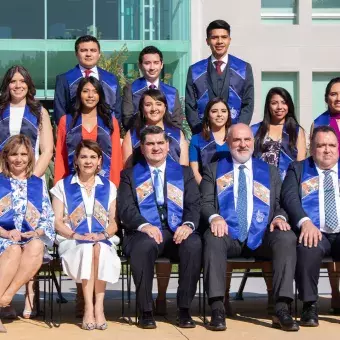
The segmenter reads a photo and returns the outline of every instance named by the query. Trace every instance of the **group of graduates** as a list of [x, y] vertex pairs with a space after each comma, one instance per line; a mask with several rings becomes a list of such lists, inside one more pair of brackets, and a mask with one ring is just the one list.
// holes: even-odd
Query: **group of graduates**
[[[295, 115], [294, 105], [289, 92], [280, 87], [273, 88], [267, 93], [263, 121], [250, 127], [254, 106], [254, 89], [251, 65], [228, 53], [230, 41], [230, 26], [224, 20], [214, 20], [207, 28], [207, 43], [211, 50], [211, 56], [191, 66], [188, 71], [185, 101], [185, 114], [193, 134], [189, 145], [181, 129], [183, 117], [178, 91], [159, 79], [164, 64], [162, 52], [154, 46], [145, 47], [140, 53], [138, 63], [142, 76], [124, 88], [122, 98], [117, 77], [97, 66], [100, 56], [100, 44], [94, 36], [82, 36], [75, 42], [75, 52], [79, 65], [56, 78], [53, 119], [57, 128], [56, 135], [54, 182], [51, 205], [44, 175], [54, 152], [52, 125], [48, 113], [35, 98], [35, 88], [27, 69], [17, 65], [10, 68], [4, 76], [0, 91], [0, 301], [1, 318], [16, 315], [10, 301], [21, 286], [26, 284], [24, 318], [34, 317], [34, 293], [30, 282], [41, 266], [47, 247], [56, 242], [65, 273], [77, 282], [77, 310], [82, 318], [82, 329], [90, 330], [107, 328], [103, 305], [106, 283], [118, 282], [121, 267], [116, 248], [121, 242], [123, 252], [129, 259], [135, 284], [140, 328], [156, 328], [154, 314], [166, 314], [166, 290], [172, 265], [158, 263], [156, 270], [158, 276], [158, 295], [154, 303], [152, 295], [155, 261], [160, 255], [179, 262], [179, 278], [177, 296], [177, 325], [184, 328], [196, 327], [190, 311], [202, 267], [206, 292], [212, 315], [207, 328], [214, 331], [226, 330], [227, 260], [233, 257], [251, 257], [272, 261], [272, 282], [267, 284], [274, 303], [273, 326], [286, 331], [298, 331], [300, 326], [318, 326], [318, 282], [321, 263], [324, 256], [332, 256], [335, 262], [340, 259], [339, 182], [340, 177], [339, 166], [340, 78], [332, 79], [327, 86], [324, 99], [329, 109], [314, 121], [311, 131], [310, 155], [307, 159], [306, 136]], [[303, 308], [299, 325], [290, 314], [295, 278]], [[340, 313], [339, 279], [332, 279], [332, 308]], [[122, 144], [120, 137], [121, 123], [126, 132]], [[116, 235], [119, 227], [125, 232], [122, 240]], [[7, 331], [0, 320], [0, 332]]]

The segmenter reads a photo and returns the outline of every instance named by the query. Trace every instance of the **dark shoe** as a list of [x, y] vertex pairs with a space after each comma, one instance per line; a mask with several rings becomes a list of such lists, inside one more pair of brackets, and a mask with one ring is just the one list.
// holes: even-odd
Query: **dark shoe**
[[195, 322], [194, 321], [191, 317], [188, 309], [181, 309], [178, 311], [177, 320], [177, 325], [181, 328], [195, 328], [196, 326]]
[[155, 301], [155, 307], [154, 309], [155, 315], [164, 316], [167, 314], [167, 306], [166, 299], [163, 300], [157, 299]]
[[157, 327], [156, 324], [155, 320], [152, 314], [152, 312], [143, 312], [141, 317], [139, 317], [138, 324], [139, 327], [145, 329], [154, 329]]
[[220, 309], [215, 309], [213, 310], [212, 311], [212, 315], [210, 323], [207, 326], [208, 329], [212, 331], [222, 331], [226, 330], [225, 311]]
[[306, 327], [317, 327], [319, 326], [318, 319], [318, 309], [316, 301], [315, 303], [304, 303], [303, 306], [302, 314], [300, 320], [300, 325]]
[[273, 315], [275, 314], [274, 305], [275, 305], [274, 303], [274, 299], [273, 295], [272, 290], [268, 290], [267, 308], [268, 315], [272, 316]]
[[299, 330], [299, 326], [289, 313], [287, 309], [281, 309], [277, 311], [276, 310], [272, 318], [272, 327], [275, 328], [281, 329], [285, 331], [297, 331]]

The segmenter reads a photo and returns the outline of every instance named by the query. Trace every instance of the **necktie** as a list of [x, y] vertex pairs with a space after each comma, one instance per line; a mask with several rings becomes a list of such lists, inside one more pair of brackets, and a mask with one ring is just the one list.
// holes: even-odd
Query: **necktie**
[[215, 67], [216, 65], [216, 70], [218, 75], [221, 75], [223, 72], [221, 68], [221, 67], [224, 63], [224, 62], [220, 60], [216, 60], [215, 62], [214, 60]]
[[326, 170], [322, 172], [325, 174], [323, 175], [325, 175], [323, 183], [324, 187], [324, 196], [325, 218], [325, 223], [327, 227], [333, 230], [337, 229], [338, 225], [338, 218], [336, 209], [335, 198], [335, 193], [332, 176], [331, 175], [331, 170]]
[[161, 170], [157, 169], [156, 168], [153, 172], [154, 176], [154, 186], [156, 197], [157, 204], [160, 205], [160, 206], [164, 204], [164, 195], [162, 182], [160, 176], [160, 174]]
[[248, 232], [247, 227], [248, 224], [247, 219], [247, 191], [246, 178], [244, 170], [245, 169], [245, 165], [240, 165], [239, 168], [238, 191], [238, 198], [237, 202], [236, 211], [238, 217], [239, 227], [239, 234], [238, 238], [240, 242], [244, 242], [247, 237]]
[[152, 84], [150, 84], [149, 87], [149, 89], [156, 89], [156, 85]]
[[84, 70], [85, 78], [88, 78], [92, 72], [92, 70], [88, 69], [86, 69]]

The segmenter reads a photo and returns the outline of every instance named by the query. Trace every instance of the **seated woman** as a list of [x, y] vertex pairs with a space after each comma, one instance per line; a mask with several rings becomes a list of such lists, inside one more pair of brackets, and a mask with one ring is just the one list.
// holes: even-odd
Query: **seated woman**
[[204, 116], [202, 122], [202, 132], [192, 136], [189, 149], [189, 158], [190, 166], [192, 169], [197, 183], [200, 184], [202, 177], [202, 171], [205, 166], [224, 157], [228, 151], [228, 147], [226, 141], [228, 128], [231, 126], [231, 117], [229, 107], [223, 98], [215, 98], [209, 101], [205, 109]]
[[122, 161], [119, 124], [114, 116], [110, 107], [105, 101], [105, 95], [101, 84], [95, 77], [88, 77], [81, 80], [77, 89], [74, 113], [65, 115], [61, 118], [58, 126], [57, 135], [55, 165], [55, 175], [54, 179], [56, 183], [63, 178], [74, 172], [73, 161], [73, 157], [76, 147], [81, 140], [88, 139], [98, 142], [103, 152], [101, 175], [111, 180], [117, 186], [119, 185], [120, 173], [122, 169]]
[[[62, 259], [63, 269], [65, 273], [77, 282], [81, 283], [85, 302], [85, 310], [83, 318], [82, 328], [86, 330], [100, 329], [104, 331], [107, 327], [103, 306], [106, 282], [114, 283], [119, 280], [121, 264], [114, 245], [120, 241], [118, 237], [113, 235], [117, 232], [116, 215], [116, 186], [107, 179], [99, 175], [101, 169], [103, 157], [99, 144], [90, 140], [82, 140], [75, 149], [74, 164], [77, 173], [59, 181], [51, 191], [53, 195], [53, 208], [55, 213], [57, 233], [63, 237], [57, 237], [59, 245], [59, 253]], [[95, 303], [92, 302], [95, 293]]]
[[302, 160], [306, 158], [306, 139], [304, 130], [299, 124], [295, 115], [294, 105], [291, 97], [288, 91], [280, 87], [271, 88], [266, 97], [263, 121], [256, 124], [251, 127], [255, 138], [255, 145], [254, 156], [259, 158], [272, 165], [277, 166], [282, 179], [284, 179], [288, 166], [293, 161], [298, 160]]
[[136, 118], [132, 129], [127, 132], [124, 138], [122, 146], [124, 167], [127, 168], [135, 164], [143, 157], [140, 151], [140, 139], [139, 141], [140, 132], [145, 126], [156, 125], [164, 129], [170, 137], [170, 145], [169, 156], [174, 160], [182, 165], [188, 165], [188, 144], [182, 131], [171, 123], [169, 116], [167, 101], [165, 96], [161, 91], [154, 89], [149, 89], [142, 94], [139, 104], [139, 111], [136, 115]]
[[[45, 244], [52, 247], [55, 238], [54, 225], [54, 217], [48, 193], [43, 180], [32, 173], [35, 162], [33, 150], [29, 139], [23, 135], [17, 135], [9, 138], [2, 151], [0, 158], [0, 165], [2, 169], [0, 176], [0, 202], [1, 209], [0, 226], [0, 306], [4, 307], [9, 305], [13, 297], [22, 285], [26, 284], [38, 271], [42, 263]], [[6, 331], [0, 320], [0, 332]]]

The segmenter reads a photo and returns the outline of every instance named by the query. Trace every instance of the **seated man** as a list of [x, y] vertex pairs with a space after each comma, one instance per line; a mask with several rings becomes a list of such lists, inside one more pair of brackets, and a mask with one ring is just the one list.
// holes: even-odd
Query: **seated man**
[[208, 328], [215, 331], [226, 330], [223, 300], [226, 288], [226, 263], [228, 258], [237, 256], [252, 257], [263, 259], [273, 259], [273, 296], [275, 300], [275, 312], [273, 318], [273, 326], [288, 331], [296, 331], [300, 328], [290, 315], [288, 306], [293, 299], [293, 284], [296, 261], [296, 237], [286, 222], [286, 214], [280, 207], [279, 201], [281, 185], [280, 177], [276, 168], [258, 159], [252, 158], [254, 147], [254, 138], [250, 128], [244, 124], [232, 125], [228, 132], [227, 142], [230, 150], [230, 155], [223, 159], [209, 165], [205, 168], [200, 188], [202, 195], [202, 217], [210, 226], [204, 234], [204, 278], [209, 304], [212, 310], [212, 317]]
[[121, 172], [121, 180], [118, 195], [118, 209], [122, 223], [126, 231], [126, 236], [123, 242], [123, 249], [126, 255], [130, 257], [131, 268], [136, 288], [137, 302], [140, 314], [139, 323], [140, 328], [155, 328], [156, 324], [152, 314], [153, 307], [152, 288], [154, 273], [154, 265], [158, 256], [164, 256], [179, 262], [179, 284], [177, 293], [178, 315], [178, 327], [193, 328], [195, 324], [190, 315], [190, 306], [195, 294], [201, 268], [201, 258], [202, 246], [200, 237], [196, 230], [198, 226], [200, 214], [200, 194], [192, 170], [188, 167], [182, 166], [168, 158], [169, 142], [167, 134], [158, 126], [148, 126], [141, 133], [141, 150], [146, 160], [132, 167]]
[[299, 235], [299, 242], [297, 248], [296, 282], [299, 293], [299, 299], [303, 301], [303, 308], [300, 322], [300, 326], [318, 326], [318, 310], [317, 306], [318, 294], [318, 283], [322, 258], [331, 255], [335, 261], [340, 261], [340, 226], [339, 213], [340, 209], [339, 186], [340, 177], [338, 143], [336, 134], [331, 126], [319, 126], [314, 129], [311, 138], [311, 156], [305, 160], [291, 163], [282, 187], [281, 199], [282, 204], [288, 215], [292, 226]]

